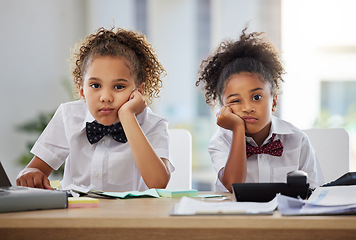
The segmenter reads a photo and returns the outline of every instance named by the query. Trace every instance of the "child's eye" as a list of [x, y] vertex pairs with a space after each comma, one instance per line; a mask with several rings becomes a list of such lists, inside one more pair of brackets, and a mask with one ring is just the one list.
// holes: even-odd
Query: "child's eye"
[[241, 102], [241, 100], [237, 99], [235, 99], [231, 101], [227, 104], [229, 105], [242, 103]]
[[119, 90], [125, 88], [125, 86], [123, 85], [119, 85], [121, 84], [117, 85], [113, 88]]
[[257, 101], [263, 98], [262, 97], [261, 95], [254, 95], [253, 98], [253, 100]]
[[92, 83], [91, 85], [90, 83], [90, 87], [95, 88], [100, 88], [100, 84], [96, 83]]

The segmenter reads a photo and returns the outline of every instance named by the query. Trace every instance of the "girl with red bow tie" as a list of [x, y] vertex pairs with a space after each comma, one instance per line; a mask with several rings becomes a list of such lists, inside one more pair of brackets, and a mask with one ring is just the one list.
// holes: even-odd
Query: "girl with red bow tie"
[[245, 28], [237, 41], [230, 41], [222, 42], [216, 52], [202, 62], [199, 80], [195, 83], [198, 87], [201, 83], [204, 87], [206, 102], [210, 105], [214, 106], [218, 100], [221, 108], [217, 115], [218, 130], [210, 141], [209, 151], [214, 167], [217, 172], [216, 191], [232, 191], [232, 183], [255, 182], [286, 182], [287, 173], [296, 170], [304, 170], [308, 175], [308, 180], [311, 187], [316, 187], [323, 184], [323, 176], [315, 153], [306, 135], [300, 130], [291, 124], [272, 115], [277, 106], [277, 100], [284, 70], [277, 51], [272, 44], [263, 38], [263, 33], [255, 33], [247, 34]]

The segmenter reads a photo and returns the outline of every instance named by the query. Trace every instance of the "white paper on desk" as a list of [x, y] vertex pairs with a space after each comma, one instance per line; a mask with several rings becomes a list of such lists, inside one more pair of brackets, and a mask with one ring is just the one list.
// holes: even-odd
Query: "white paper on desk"
[[72, 190], [82, 193], [87, 193], [94, 188], [93, 187], [92, 185], [88, 186], [84, 186], [84, 185], [79, 186], [72, 184], [69, 185], [61, 189], [63, 190], [67, 190], [66, 191]]
[[72, 184], [71, 184], [66, 187], [62, 188], [63, 191], [69, 191], [72, 196], [75, 197], [79, 197], [81, 193], [82, 194], [88, 194], [90, 190], [92, 190], [94, 186], [92, 185], [88, 186], [84, 186], [84, 185], [79, 186]]
[[262, 214], [264, 215], [269, 214], [273, 214], [273, 212], [277, 207], [277, 202], [276, 198], [269, 202], [264, 203], [248, 202], [212, 202], [194, 199], [184, 196], [175, 206], [171, 211], [171, 215], [216, 215], [247, 214]]
[[306, 204], [306, 200], [298, 199], [282, 195], [277, 195], [278, 205], [278, 209], [282, 215], [320, 215], [343, 214], [351, 214], [356, 213], [356, 204], [349, 205], [333, 206], [326, 206], [310, 205]]
[[279, 194], [277, 194], [278, 209], [281, 213], [283, 215], [301, 215], [301, 210], [305, 204], [305, 200], [294, 198], [286, 196]]
[[322, 187], [315, 189], [311, 196], [310, 196], [308, 200], [297, 199], [281, 195], [277, 195], [278, 204], [278, 208], [282, 215], [310, 215], [333, 214], [356, 214], [356, 186], [333, 186], [331, 187]]
[[306, 202], [307, 204], [321, 206], [338, 206], [345, 205], [356, 204], [356, 185], [350, 185], [346, 186], [340, 186], [320, 187], [315, 189], [312, 194]]

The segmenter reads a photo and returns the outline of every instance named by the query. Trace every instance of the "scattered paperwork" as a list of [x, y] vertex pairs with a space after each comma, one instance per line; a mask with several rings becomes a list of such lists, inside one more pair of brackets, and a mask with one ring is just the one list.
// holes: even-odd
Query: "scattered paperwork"
[[182, 197], [180, 201], [175, 205], [171, 212], [171, 215], [239, 215], [250, 214], [271, 215], [277, 207], [277, 200], [275, 197], [272, 201], [264, 203], [250, 202], [215, 202], [203, 201], [187, 197]]
[[338, 186], [322, 187], [316, 188], [308, 200], [297, 199], [281, 195], [277, 195], [278, 204], [278, 208], [282, 215], [322, 215], [345, 214], [356, 214], [356, 185], [349, 185], [347, 186]]
[[156, 189], [148, 189], [150, 190], [142, 191], [136, 191], [118, 192], [103, 192], [99, 195], [114, 197], [115, 198], [127, 199], [130, 198], [149, 197], [158, 198], [160, 197], [157, 192]]
[[172, 198], [186, 196], [194, 197], [192, 196], [200, 197], [211, 197], [209, 198], [220, 196], [222, 195], [212, 195], [206, 196], [200, 195], [198, 196], [198, 191], [194, 189], [149, 189], [145, 191], [136, 191], [114, 192], [107, 192], [98, 190], [97, 191], [93, 185], [87, 186], [83, 185], [79, 186], [71, 184], [63, 188], [62, 187], [59, 181], [51, 181], [51, 185], [55, 186], [57, 190], [58, 189], [69, 192], [73, 197], [88, 196], [95, 197], [118, 198], [122, 199], [137, 198], [154, 198], [167, 197]]

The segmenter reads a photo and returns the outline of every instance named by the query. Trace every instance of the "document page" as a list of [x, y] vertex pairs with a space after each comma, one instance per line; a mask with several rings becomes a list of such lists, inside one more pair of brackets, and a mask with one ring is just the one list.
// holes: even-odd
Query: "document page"
[[221, 202], [213, 202], [201, 200], [194, 199], [187, 197], [182, 197], [179, 203], [178, 202], [172, 210], [171, 215], [208, 215], [241, 214], [259, 214], [263, 215], [272, 214], [277, 207], [277, 200], [276, 198], [269, 202], [264, 203], [248, 202], [229, 202], [225, 201]]
[[313, 205], [324, 206], [338, 206], [345, 205], [356, 204], [356, 185], [350, 185], [348, 186], [342, 186], [322, 187], [316, 188], [312, 194], [309, 198], [306, 203]]
[[278, 210], [284, 215], [314, 215], [347, 214], [356, 214], [356, 186], [352, 185], [347, 186], [340, 186], [322, 187], [316, 188], [308, 200], [298, 199], [285, 196], [281, 195], [277, 195], [278, 205]]

